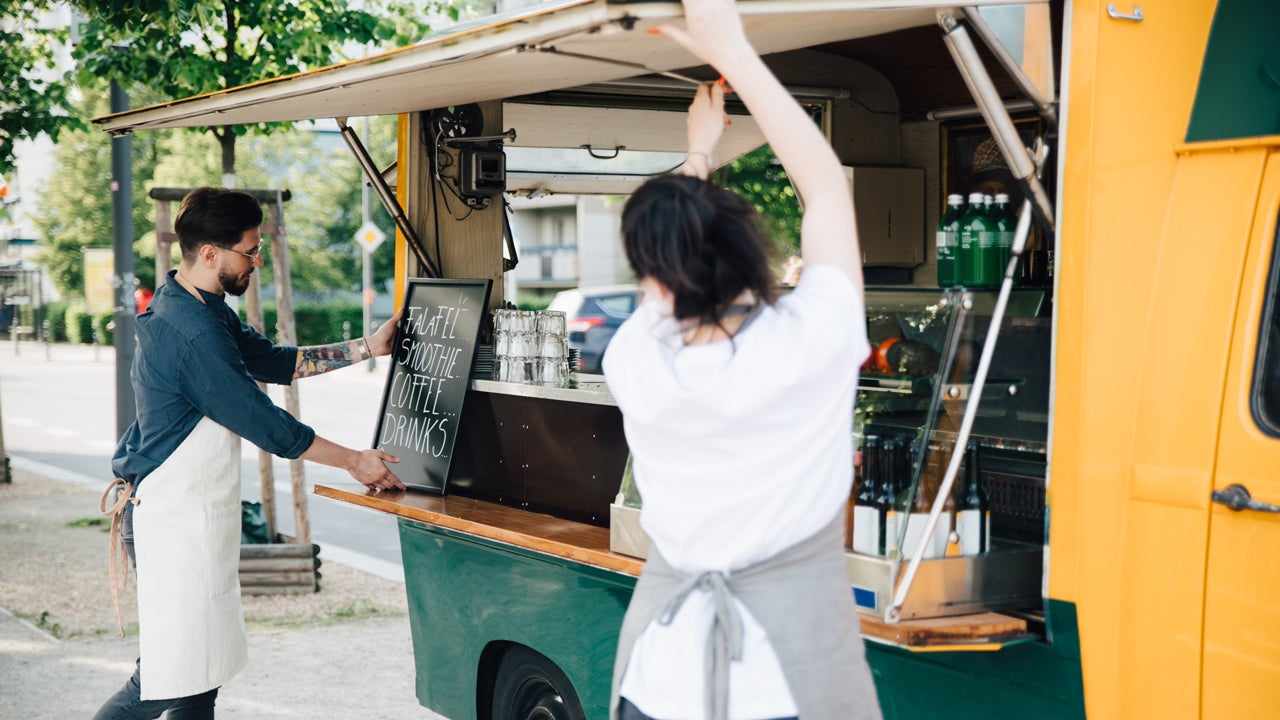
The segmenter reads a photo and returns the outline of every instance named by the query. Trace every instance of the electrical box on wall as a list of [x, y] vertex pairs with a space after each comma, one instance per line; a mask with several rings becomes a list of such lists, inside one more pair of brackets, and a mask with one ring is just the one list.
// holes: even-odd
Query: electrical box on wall
[[497, 196], [504, 192], [506, 187], [505, 164], [505, 155], [501, 149], [477, 148], [467, 148], [460, 153], [460, 163], [461, 169], [460, 180], [461, 192], [464, 196], [485, 198]]
[[845, 168], [846, 177], [850, 184], [857, 220], [858, 234], [864, 265], [909, 268], [923, 264], [925, 260], [925, 174], [922, 168], [855, 166]]

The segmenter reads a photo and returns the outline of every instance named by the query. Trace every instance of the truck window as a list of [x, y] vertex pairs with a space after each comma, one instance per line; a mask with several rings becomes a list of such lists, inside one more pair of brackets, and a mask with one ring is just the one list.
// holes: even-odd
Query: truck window
[[1260, 325], [1257, 357], [1254, 374], [1252, 406], [1255, 419], [1261, 428], [1270, 435], [1280, 438], [1280, 306], [1280, 241], [1274, 245], [1266, 299]]
[[1280, 131], [1280, 53], [1280, 45], [1274, 41], [1274, 29], [1280, 20], [1280, 5], [1270, 0], [1221, 0], [1216, 9], [1204, 57], [1199, 84], [1186, 135], [1187, 142], [1208, 141], [1269, 135]]

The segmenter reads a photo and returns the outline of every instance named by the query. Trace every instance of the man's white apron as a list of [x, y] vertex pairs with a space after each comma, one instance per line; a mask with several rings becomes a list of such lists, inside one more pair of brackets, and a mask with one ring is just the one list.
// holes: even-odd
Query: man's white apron
[[238, 577], [241, 524], [240, 483], [240, 438], [208, 418], [203, 418], [174, 453], [139, 485], [133, 519], [137, 572], [142, 700], [184, 697], [219, 688], [247, 663], [247, 638], [243, 618]]

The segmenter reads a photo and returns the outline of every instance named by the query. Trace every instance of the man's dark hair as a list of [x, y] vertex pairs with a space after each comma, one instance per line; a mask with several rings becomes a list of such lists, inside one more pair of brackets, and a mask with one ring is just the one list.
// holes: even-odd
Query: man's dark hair
[[263, 213], [259, 202], [246, 193], [223, 188], [203, 187], [192, 191], [182, 200], [175, 222], [175, 232], [178, 237], [184, 261], [193, 261], [200, 247], [207, 244], [225, 248], [232, 248], [239, 243], [244, 232], [258, 227], [262, 224]]
[[727, 308], [745, 290], [751, 290], [760, 301], [774, 303], [777, 283], [769, 266], [774, 246], [760, 228], [757, 213], [749, 203], [731, 191], [696, 178], [680, 175], [664, 175], [647, 181], [625, 204], [622, 219], [625, 252], [637, 279], [653, 277], [674, 295], [674, 317], [679, 320], [694, 319], [707, 323], [720, 323]]

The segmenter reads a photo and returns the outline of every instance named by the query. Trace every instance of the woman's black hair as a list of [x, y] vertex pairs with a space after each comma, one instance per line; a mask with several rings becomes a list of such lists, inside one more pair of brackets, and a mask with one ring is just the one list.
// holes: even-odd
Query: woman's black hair
[[664, 175], [649, 180], [628, 199], [622, 214], [622, 228], [626, 255], [637, 279], [652, 278], [673, 293], [675, 318], [719, 325], [727, 309], [745, 291], [751, 291], [758, 301], [773, 304], [777, 295], [776, 282], [770, 263], [774, 245], [761, 230], [756, 210], [736, 193], [695, 177], [680, 175]]
[[183, 199], [175, 220], [175, 233], [178, 237], [183, 259], [192, 261], [201, 246], [208, 244], [229, 249], [239, 243], [244, 232], [258, 227], [262, 224], [263, 214], [260, 203], [251, 196], [243, 192], [223, 188], [203, 187], [192, 191]]

